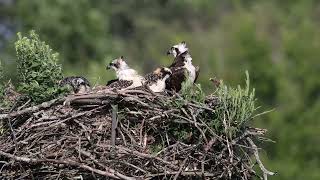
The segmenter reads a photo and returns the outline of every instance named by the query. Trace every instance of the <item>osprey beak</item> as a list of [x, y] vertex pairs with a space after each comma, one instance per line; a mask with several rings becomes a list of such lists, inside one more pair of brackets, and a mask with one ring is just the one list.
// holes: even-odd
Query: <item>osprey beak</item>
[[166, 54], [169, 55], [171, 54], [171, 51], [169, 49]]

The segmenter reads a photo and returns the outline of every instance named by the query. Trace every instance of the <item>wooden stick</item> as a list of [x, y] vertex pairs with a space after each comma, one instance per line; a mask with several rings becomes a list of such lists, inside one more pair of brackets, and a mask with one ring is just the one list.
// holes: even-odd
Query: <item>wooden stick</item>
[[115, 146], [116, 134], [116, 130], [118, 122], [117, 114], [118, 112], [118, 105], [113, 105], [112, 108], [112, 125], [111, 129], [112, 127], [111, 138], [111, 142], [112, 146]]
[[16, 156], [11, 154], [0, 151], [0, 155], [8, 158], [13, 159], [17, 161], [28, 163], [39, 164], [45, 163], [64, 164], [69, 166], [73, 166], [86, 170], [93, 172], [100, 175], [116, 179], [120, 179], [119, 178], [127, 180], [133, 180], [136, 178], [126, 176], [120, 173], [115, 171], [115, 170], [110, 168], [106, 168], [107, 171], [103, 171], [98, 169], [93, 168], [87, 165], [70, 160], [66, 160], [48, 159], [39, 159], [23, 157]]
[[28, 113], [32, 113], [42, 109], [48, 108], [52, 106], [63, 102], [63, 99], [56, 99], [46, 102], [43, 103], [39, 105], [30, 107], [19, 111], [11, 112], [13, 113], [4, 114], [0, 114], [0, 120], [6, 119], [7, 118], [11, 118], [23, 115]]
[[247, 139], [250, 144], [254, 150], [254, 155], [256, 159], [259, 166], [263, 173], [264, 180], [267, 180], [268, 175], [272, 176], [276, 174], [275, 172], [272, 172], [266, 169], [260, 159], [258, 149], [256, 145], [254, 143], [248, 136]]

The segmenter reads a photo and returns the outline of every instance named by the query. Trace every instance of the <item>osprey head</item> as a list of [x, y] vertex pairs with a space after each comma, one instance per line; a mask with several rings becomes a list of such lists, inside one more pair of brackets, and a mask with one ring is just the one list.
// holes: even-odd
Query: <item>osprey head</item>
[[125, 61], [123, 56], [122, 56], [118, 58], [113, 60], [108, 64], [106, 68], [107, 70], [112, 68], [113, 69], [116, 71], [121, 69], [125, 69], [127, 67], [127, 63]]
[[154, 75], [155, 74], [161, 77], [162, 78], [167, 78], [171, 76], [172, 74], [172, 72], [169, 68], [165, 67], [160, 67], [162, 68], [158, 68], [154, 71]]
[[188, 49], [185, 41], [182, 41], [182, 42], [178, 44], [173, 46], [167, 51], [167, 55], [171, 55], [175, 57], [176, 57], [180, 54], [185, 52], [189, 50]]
[[86, 81], [81, 78], [77, 78], [79, 77], [72, 79], [72, 85], [74, 85], [76, 87], [80, 87], [82, 85], [87, 85], [87, 83], [85, 82]]
[[161, 69], [162, 76], [163, 78], [167, 77], [167, 78], [172, 75], [172, 72], [169, 68], [163, 67]]
[[90, 86], [89, 82], [85, 79], [81, 77], [77, 77], [73, 79], [72, 80], [72, 85], [74, 89], [75, 92], [78, 93], [84, 93], [88, 91], [89, 89], [90, 91]]
[[159, 75], [163, 75], [172, 74], [172, 72], [169, 68], [165, 67], [160, 67], [162, 68], [157, 68], [154, 72], [154, 74]]
[[90, 90], [90, 83], [86, 78], [79, 76], [69, 76], [71, 77], [67, 77], [60, 81], [59, 84], [62, 87], [67, 87], [71, 88], [74, 93], [84, 93]]
[[188, 64], [192, 64], [192, 58], [190, 54], [189, 55], [188, 51], [186, 51], [180, 54], [176, 57], [175, 58], [173, 64], [169, 67], [179, 67], [183, 66], [188, 63]]

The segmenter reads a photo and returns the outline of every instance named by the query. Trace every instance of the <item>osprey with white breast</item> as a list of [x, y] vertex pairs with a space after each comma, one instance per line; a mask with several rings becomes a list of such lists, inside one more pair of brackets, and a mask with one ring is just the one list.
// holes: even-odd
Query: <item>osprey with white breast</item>
[[119, 90], [122, 89], [129, 89], [137, 87], [142, 86], [144, 82], [144, 78], [143, 77], [139, 75], [137, 71], [129, 67], [125, 61], [123, 56], [119, 57], [121, 58], [114, 59], [112, 62], [111, 61], [107, 67], [107, 69], [111, 69], [115, 70], [117, 79], [109, 81], [107, 84], [107, 87], [110, 88]]
[[199, 73], [199, 67], [195, 67], [192, 63], [192, 58], [187, 47], [185, 42], [184, 41], [180, 43], [171, 47], [169, 51], [167, 52], [168, 56], [170, 54], [174, 56], [174, 60], [172, 64], [169, 67], [172, 72], [172, 74], [170, 78], [166, 81], [166, 89], [173, 91], [179, 92], [181, 90], [182, 84], [184, 81], [188, 80], [192, 82], [193, 83], [195, 83], [198, 77]]
[[165, 67], [160, 67], [162, 68], [157, 68], [156, 70], [151, 73], [147, 74], [144, 78], [145, 78], [145, 84], [151, 91], [156, 92], [154, 93], [163, 92], [166, 88], [166, 80], [170, 77], [172, 73], [170, 69]]

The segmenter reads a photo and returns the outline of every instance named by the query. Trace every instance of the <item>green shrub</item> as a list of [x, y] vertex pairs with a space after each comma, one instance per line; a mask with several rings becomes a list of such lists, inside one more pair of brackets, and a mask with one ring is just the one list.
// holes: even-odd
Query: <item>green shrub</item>
[[182, 87], [180, 92], [182, 96], [185, 100], [199, 102], [199, 103], [203, 103], [205, 98], [205, 94], [202, 89], [200, 84], [194, 84], [193, 82], [186, 80], [188, 81], [186, 81], [182, 83]]
[[240, 85], [236, 88], [228, 87], [222, 83], [217, 89], [216, 94], [218, 96], [219, 102], [218, 106], [215, 113], [217, 121], [215, 121], [214, 127], [219, 129], [219, 131], [224, 130], [226, 125], [227, 127], [228, 134], [233, 135], [242, 129], [255, 115], [255, 110], [257, 109], [255, 106], [255, 89], [250, 90], [250, 86], [249, 75], [246, 71], [246, 87], [242, 88]]
[[62, 69], [60, 64], [58, 64], [58, 53], [55, 53], [45, 42], [41, 41], [38, 35], [34, 31], [30, 31], [29, 37], [24, 37], [18, 32], [18, 39], [15, 45], [18, 60], [17, 64], [18, 68], [18, 75], [19, 81], [18, 90], [22, 93], [28, 96], [33, 102], [37, 103], [49, 100], [58, 96], [62, 91], [58, 85], [58, 81], [62, 79]]

